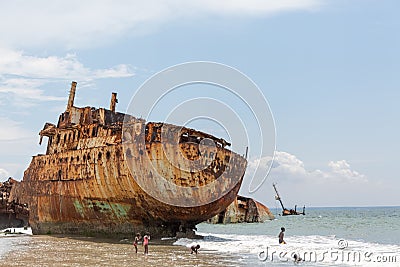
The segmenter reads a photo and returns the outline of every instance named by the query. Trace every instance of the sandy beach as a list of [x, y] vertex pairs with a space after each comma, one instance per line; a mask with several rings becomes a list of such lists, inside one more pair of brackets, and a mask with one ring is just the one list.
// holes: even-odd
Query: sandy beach
[[230, 256], [208, 251], [200, 250], [198, 255], [190, 253], [189, 249], [185, 247], [172, 245], [173, 241], [154, 241], [150, 242], [149, 251], [149, 255], [144, 255], [142, 246], [138, 246], [138, 254], [135, 253], [131, 240], [127, 239], [113, 242], [109, 240], [105, 240], [86, 237], [65, 237], [43, 236], [26, 237], [18, 241], [17, 249], [5, 254], [1, 259], [0, 266], [104, 266], [131, 266], [135, 265], [152, 266], [214, 266], [218, 264], [225, 266], [243, 266], [238, 263], [238, 259]]

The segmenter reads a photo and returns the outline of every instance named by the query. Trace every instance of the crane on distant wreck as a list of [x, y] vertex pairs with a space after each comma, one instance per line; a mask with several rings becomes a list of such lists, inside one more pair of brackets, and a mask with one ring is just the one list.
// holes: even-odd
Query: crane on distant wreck
[[295, 205], [295, 208], [289, 210], [285, 208], [283, 204], [277, 189], [275, 183], [273, 183], [273, 186], [276, 193], [275, 199], [280, 202], [282, 209], [282, 216], [295, 215], [305, 215], [305, 206], [303, 206], [303, 211], [301, 212], [299, 212], [295, 209], [297, 209], [297, 205]]

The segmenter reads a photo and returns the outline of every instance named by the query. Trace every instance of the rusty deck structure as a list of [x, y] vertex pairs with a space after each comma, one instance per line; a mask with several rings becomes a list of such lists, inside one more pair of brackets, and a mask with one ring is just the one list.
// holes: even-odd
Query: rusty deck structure
[[208, 223], [217, 224], [243, 223], [262, 223], [266, 221], [276, 219], [272, 213], [269, 208], [254, 199], [238, 195], [235, 200], [226, 209], [207, 221]]
[[[73, 81], [66, 110], [59, 117], [58, 124], [46, 123], [40, 133], [40, 144], [44, 136], [48, 138], [46, 154], [41, 154], [34, 156], [21, 182], [14, 182], [6, 202], [27, 208], [29, 216], [22, 216], [16, 210], [8, 211], [16, 217], [27, 218], [26, 224], [30, 225], [34, 234], [47, 234], [122, 235], [148, 231], [154, 236], [174, 236], [178, 233], [192, 235], [196, 224], [206, 220], [220, 213], [235, 200], [243, 178], [247, 163], [246, 159], [226, 148], [229, 144], [224, 140], [196, 130], [170, 124], [149, 122], [123, 113], [116, 112], [117, 94], [112, 92], [110, 109], [89, 107], [74, 107], [74, 100], [77, 84]], [[199, 205], [182, 206], [169, 204], [155, 198], [138, 184], [139, 179], [171, 199], [175, 198], [190, 199]], [[184, 195], [159, 187], [165, 180], [182, 188], [195, 188]], [[200, 193], [195, 189], [211, 184], [217, 180], [222, 187]], [[221, 194], [219, 198], [205, 204], [201, 201], [213, 194]], [[178, 162], [178, 166], [169, 162], [170, 158], [177, 158], [177, 154], [183, 155], [184, 159]], [[130, 125], [128, 139], [123, 138], [123, 125]], [[208, 161], [207, 168], [195, 169], [200, 161]], [[178, 136], [178, 141], [169, 139], [168, 135]], [[209, 153], [200, 151], [201, 144]], [[208, 148], [206, 140], [213, 142]], [[162, 133], [168, 136], [161, 141]]]
[[29, 213], [29, 209], [26, 203], [24, 204], [17, 203], [14, 201], [9, 201], [11, 191], [14, 185], [19, 182], [11, 178], [4, 182], [0, 182], [0, 229], [11, 227], [21, 227], [26, 226], [26, 222], [28, 221]]

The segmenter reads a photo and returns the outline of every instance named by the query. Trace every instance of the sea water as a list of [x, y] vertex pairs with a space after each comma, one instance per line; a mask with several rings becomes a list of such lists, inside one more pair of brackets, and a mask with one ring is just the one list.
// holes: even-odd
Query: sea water
[[[189, 246], [198, 243], [201, 247], [200, 251], [209, 251], [213, 253], [227, 253], [233, 255], [240, 256], [238, 266], [289, 266], [294, 264], [293, 255], [297, 254], [304, 260], [298, 264], [305, 266], [400, 266], [400, 207], [357, 207], [353, 208], [311, 208], [306, 210], [306, 216], [281, 216], [277, 215], [275, 220], [259, 224], [250, 223], [221, 225], [203, 224], [198, 225], [198, 233], [206, 237], [200, 241], [185, 239], [178, 240], [175, 245]], [[278, 236], [281, 227], [285, 227], [285, 245], [279, 245]]]
[[[167, 244], [157, 245], [151, 240], [149, 256], [144, 256], [140, 246], [138, 255], [133, 253], [133, 247], [130, 241], [114, 244], [95, 239], [85, 238], [75, 239], [40, 236], [0, 237], [0, 266], [130, 266], [140, 264], [150, 266], [296, 266], [400, 266], [400, 207], [364, 207], [362, 208], [308, 208], [305, 216], [283, 216], [276, 215], [276, 219], [262, 223], [253, 223], [218, 225], [202, 223], [197, 226], [197, 233], [206, 237], [202, 240], [186, 239], [170, 240]], [[278, 245], [278, 236], [281, 227], [285, 227], [285, 245]], [[189, 247], [199, 243], [200, 249], [198, 255], [190, 254]], [[294, 253], [298, 255], [304, 260], [296, 265], [293, 260]]]

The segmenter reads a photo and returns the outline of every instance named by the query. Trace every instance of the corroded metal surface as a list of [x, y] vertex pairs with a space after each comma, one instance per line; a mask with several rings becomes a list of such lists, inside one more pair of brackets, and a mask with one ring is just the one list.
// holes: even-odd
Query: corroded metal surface
[[267, 220], [273, 220], [275, 217], [271, 212], [268, 207], [259, 202], [255, 201], [254, 199], [241, 196], [237, 196], [234, 202], [233, 202], [224, 210], [217, 215], [207, 221], [210, 223], [217, 224], [237, 223], [241, 223], [245, 222], [249, 223], [258, 222], [264, 222]]
[[10, 201], [10, 194], [12, 189], [15, 185], [19, 183], [19, 182], [15, 180], [10, 177], [7, 181], [3, 182], [4, 183], [0, 182], [0, 229], [11, 227], [21, 227], [25, 225], [28, 221], [29, 209], [27, 204], [21, 204], [15, 201]]
[[[66, 111], [60, 115], [57, 125], [47, 122], [39, 134], [41, 138], [48, 137], [47, 154], [34, 156], [21, 182], [15, 184], [10, 193], [9, 201], [29, 206], [29, 222], [34, 233], [130, 233], [140, 231], [152, 231], [153, 235], [175, 235], [177, 231], [190, 232], [198, 222], [204, 221], [221, 212], [235, 199], [243, 177], [247, 162], [243, 157], [225, 148], [230, 143], [201, 132], [168, 124], [148, 122], [122, 113], [115, 112], [116, 94], [113, 94], [110, 106], [112, 110], [88, 107], [79, 108], [72, 105], [76, 84], [73, 83]], [[138, 181], [146, 182], [154, 190], [170, 198], [187, 199], [200, 204], [187, 206], [171, 205], [154, 197], [138, 185]], [[200, 193], [194, 189], [183, 193], [165, 190], [160, 181], [167, 181], [183, 188], [201, 188], [216, 181], [221, 185]], [[124, 121], [130, 123], [130, 130], [122, 139], [122, 128]], [[204, 205], [203, 200], [214, 194], [221, 196]]]

